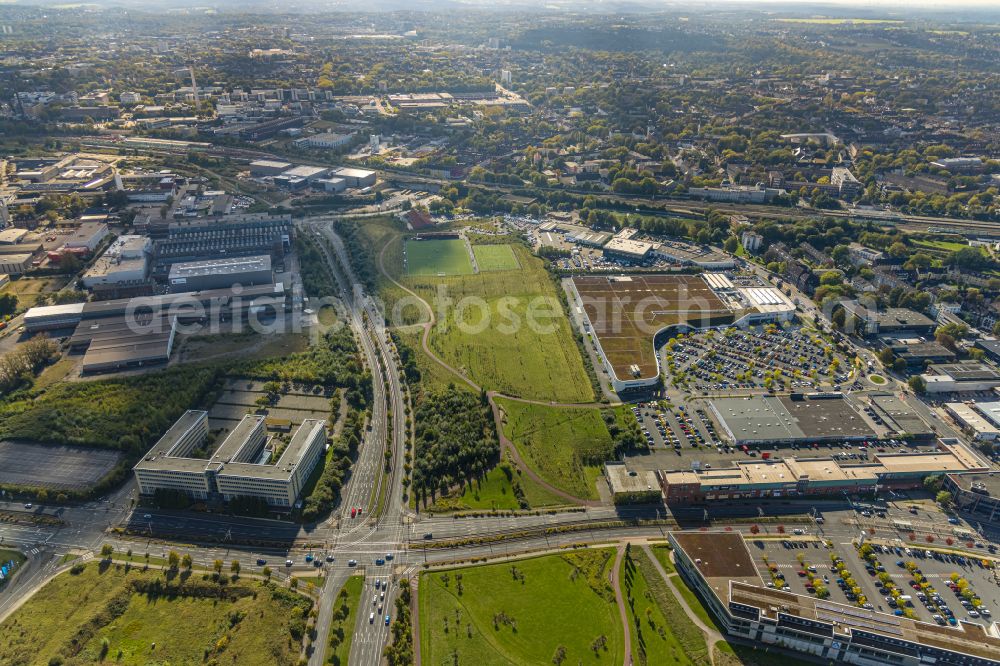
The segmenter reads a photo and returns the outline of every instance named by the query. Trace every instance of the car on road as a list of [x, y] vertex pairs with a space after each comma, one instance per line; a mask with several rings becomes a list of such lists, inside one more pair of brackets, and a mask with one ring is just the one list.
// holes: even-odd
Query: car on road
[[289, 559], [286, 559], [285, 565], [287, 566], [285, 567], [291, 567], [293, 564], [293, 560]]
[[374, 623], [375, 614], [373, 611], [371, 614], [370, 612], [369, 623], [372, 624]]
[[335, 559], [333, 555], [327, 555], [326, 557], [326, 561], [329, 562], [334, 562]]
[[305, 560], [307, 563], [312, 562], [314, 558], [312, 554], [308, 554], [305, 556]]
[[389, 626], [390, 622], [390, 617], [387, 613], [384, 618], [384, 622], [385, 626]]
[[348, 560], [348, 566], [350, 567], [354, 567], [357, 565], [357, 561], [353, 559], [349, 559], [351, 560]]
[[391, 553], [387, 553], [385, 556], [385, 560], [387, 561], [391, 561], [394, 559], [394, 555]]
[[423, 538], [423, 539], [428, 540], [433, 538], [433, 534], [430, 532], [424, 533]]
[[33, 508], [33, 504], [31, 503], [25, 503], [24, 506], [25, 509], [31, 509]]
[[143, 518], [147, 520], [151, 519], [151, 514], [147, 514], [149, 513], [145, 514], [144, 514]]
[[356, 507], [352, 507], [351, 512], [351, 517], [354, 518], [357, 516], [357, 509]]
[[382, 558], [378, 558], [374, 561], [377, 566], [381, 566], [385, 564], [385, 560]]
[[258, 558], [256, 561], [257, 566], [264, 566], [268, 563], [267, 562], [266, 560], [262, 558]]

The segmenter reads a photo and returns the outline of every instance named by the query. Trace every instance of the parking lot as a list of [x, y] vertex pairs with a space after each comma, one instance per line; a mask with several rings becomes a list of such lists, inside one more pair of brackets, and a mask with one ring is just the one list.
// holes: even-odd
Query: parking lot
[[984, 564], [983, 560], [949, 553], [931, 545], [926, 548], [907, 547], [903, 544], [869, 543], [859, 548], [849, 543], [831, 543], [789, 533], [789, 537], [779, 540], [751, 539], [750, 546], [766, 585], [797, 593], [818, 596], [828, 595], [829, 600], [945, 626], [955, 626], [961, 621], [988, 624], [1000, 610], [1000, 586], [993, 568]]
[[262, 404], [267, 395], [264, 382], [231, 379], [227, 381], [225, 390], [209, 410], [209, 425], [212, 430], [222, 429], [231, 430], [247, 413], [254, 412], [263, 414], [273, 420], [289, 422], [289, 429], [299, 426], [305, 419], [325, 419], [329, 416], [330, 404], [330, 396], [320, 387], [307, 387], [289, 386], [285, 392], [279, 394], [274, 403]]
[[11, 486], [32, 486], [60, 490], [80, 490], [90, 488], [114, 469], [123, 456], [120, 452], [100, 449], [25, 442], [0, 441], [0, 483]]
[[811, 329], [796, 327], [783, 328], [774, 324], [742, 330], [734, 327], [719, 331], [713, 330], [678, 336], [662, 348], [662, 364], [672, 385], [702, 393], [737, 390], [814, 390], [831, 386], [836, 389], [860, 389], [862, 384], [850, 378], [851, 362], [830, 342]]
[[905, 442], [893, 439], [873, 440], [866, 442], [840, 442], [772, 444], [737, 447], [725, 439], [710, 412], [707, 401], [698, 399], [680, 405], [666, 400], [634, 404], [631, 409], [638, 421], [650, 452], [629, 458], [629, 463], [641, 469], [689, 470], [695, 460], [705, 469], [732, 467], [739, 460], [757, 460], [793, 456], [803, 458], [828, 457], [844, 462], [867, 462], [877, 453], [892, 452], [926, 452], [935, 450], [933, 442]]

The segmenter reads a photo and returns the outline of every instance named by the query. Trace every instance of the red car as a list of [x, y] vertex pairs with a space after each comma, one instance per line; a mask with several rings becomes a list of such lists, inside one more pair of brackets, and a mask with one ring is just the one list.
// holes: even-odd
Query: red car
[[357, 508], [352, 508], [351, 511], [351, 517], [354, 518], [356, 517], [357, 513]]

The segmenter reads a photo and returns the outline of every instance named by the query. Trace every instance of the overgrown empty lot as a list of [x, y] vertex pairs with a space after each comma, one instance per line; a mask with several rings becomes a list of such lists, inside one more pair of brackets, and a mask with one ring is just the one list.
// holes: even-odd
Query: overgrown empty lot
[[184, 571], [168, 580], [161, 571], [126, 570], [123, 564], [103, 565], [93, 561], [77, 573], [64, 573], [50, 582], [0, 626], [0, 661], [6, 666], [30, 666], [91, 664], [105, 660], [118, 664], [179, 664], [215, 662], [265, 666], [297, 663], [310, 602], [303, 597], [260, 581], [224, 579], [224, 585], [195, 573], [187, 579]]

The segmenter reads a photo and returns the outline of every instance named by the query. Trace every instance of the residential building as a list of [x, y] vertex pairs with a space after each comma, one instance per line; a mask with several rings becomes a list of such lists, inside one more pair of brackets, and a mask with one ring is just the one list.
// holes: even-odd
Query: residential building
[[848, 246], [848, 256], [851, 263], [856, 266], [873, 266], [881, 264], [885, 261], [885, 254], [881, 251], [866, 247], [856, 242], [851, 242]]
[[837, 187], [839, 195], [843, 198], [848, 200], [852, 200], [861, 196], [864, 194], [864, 186], [847, 167], [833, 167], [830, 178], [830, 183]]
[[761, 249], [764, 241], [763, 236], [756, 232], [749, 230], [742, 232], [741, 239], [741, 244], [746, 251], [753, 254], [757, 254]]

